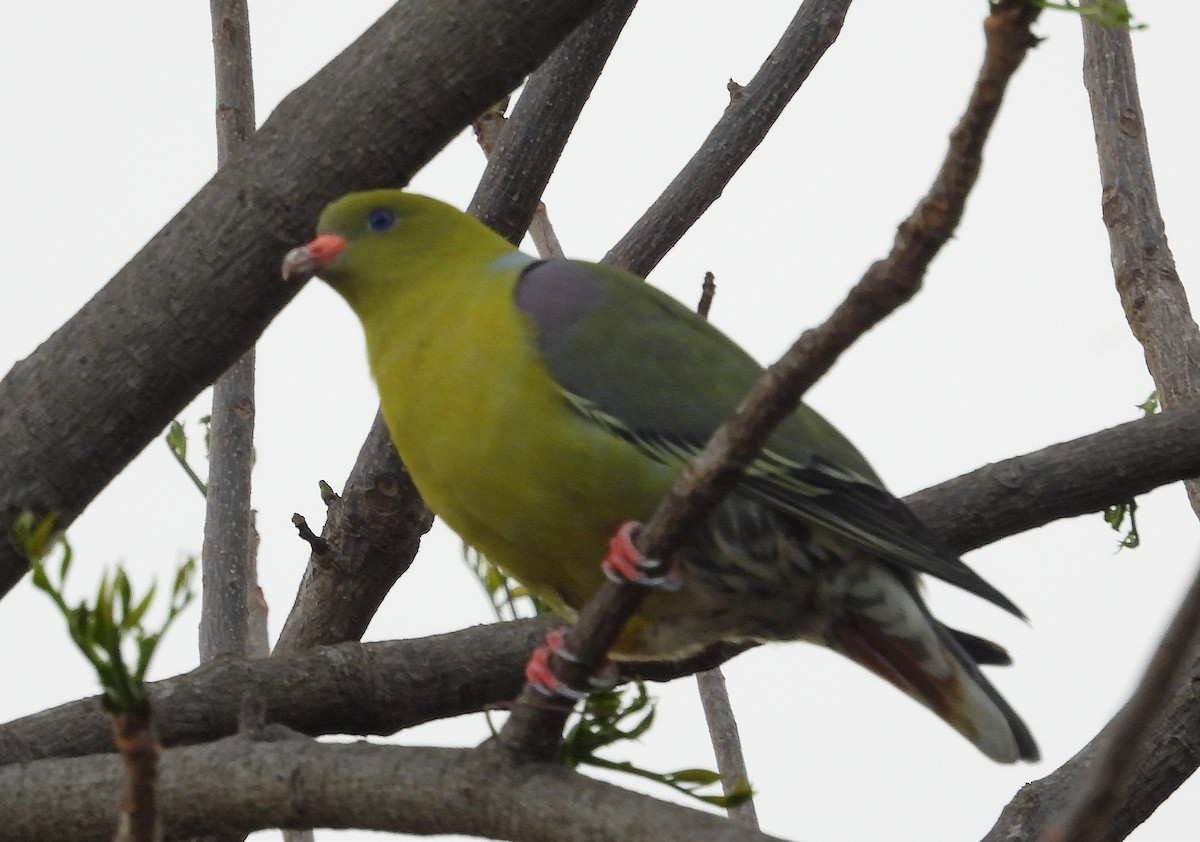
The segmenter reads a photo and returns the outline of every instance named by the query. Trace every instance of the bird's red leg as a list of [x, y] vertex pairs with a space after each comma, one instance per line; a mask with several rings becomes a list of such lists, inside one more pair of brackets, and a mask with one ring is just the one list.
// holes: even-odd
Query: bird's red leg
[[536, 648], [531, 655], [525, 669], [525, 680], [534, 688], [548, 696], [558, 696], [573, 700], [585, 699], [591, 690], [600, 689], [609, 689], [621, 681], [615, 662], [608, 660], [600, 671], [589, 679], [589, 689], [580, 689], [569, 685], [559, 678], [550, 661], [552, 655], [578, 664], [578, 658], [565, 646], [564, 629], [555, 629], [547, 634], [546, 643]]
[[683, 583], [683, 569], [680, 564], [646, 557], [635, 544], [634, 535], [641, 525], [635, 521], [626, 521], [617, 530], [610, 542], [609, 552], [601, 566], [609, 580], [629, 582], [646, 587], [670, 591], [680, 590]]
[[548, 696], [559, 696], [574, 700], [586, 698], [588, 692], [570, 686], [561, 680], [554, 670], [550, 662], [551, 654], [567, 660], [574, 660], [574, 655], [564, 646], [564, 631], [556, 628], [547, 634], [546, 643], [536, 648], [531, 655], [525, 669], [525, 680], [533, 687]]

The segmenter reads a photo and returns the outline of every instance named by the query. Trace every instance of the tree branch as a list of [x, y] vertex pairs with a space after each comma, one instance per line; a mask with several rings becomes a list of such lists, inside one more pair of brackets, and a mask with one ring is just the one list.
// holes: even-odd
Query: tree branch
[[327, 517], [317, 549], [311, 555], [294, 603], [275, 646], [275, 655], [299, 652], [313, 646], [328, 645], [361, 638], [378, 607], [396, 580], [411, 566], [422, 537], [432, 525], [433, 516], [420, 497], [396, 451], [381, 417], [378, 412], [341, 495], [327, 494]]
[[1101, 26], [1083, 15], [1084, 47], [1084, 77], [1093, 116], [1102, 183], [1101, 210], [1108, 233], [1116, 286], [1131, 330], [1143, 347], [1148, 368], [1155, 381], [1163, 407], [1169, 408], [1200, 400], [1200, 336], [1170, 249], [1158, 201], [1138, 89], [1130, 33], [1118, 27]]
[[592, 17], [571, 34], [529, 78], [493, 148], [487, 152], [488, 163], [467, 211], [518, 246], [584, 107], [637, 0], [606, 0]]
[[[146, 685], [161, 740], [167, 746], [209, 741], [237, 733], [241, 699], [245, 694], [262, 701], [267, 721], [313, 736], [328, 734], [387, 735], [427, 721], [477, 711], [512, 698], [521, 687], [520, 667], [536, 643], [557, 620], [548, 617], [472, 628], [423, 639], [364, 644], [352, 643], [309, 649], [300, 653], [263, 659], [227, 658], [209, 662], [186, 674]], [[0, 765], [18, 764], [49, 757], [111, 752], [110, 722], [93, 696], [19, 719], [0, 727]]]
[[960, 554], [1056, 520], [1094, 512], [1166, 484], [1200, 475], [1200, 407], [1193, 406], [1138, 419], [1109, 429], [985, 466], [909, 496], [904, 500], [924, 524]]
[[[160, 762], [160, 798], [166, 839], [175, 839], [207, 832], [244, 833], [269, 827], [350, 827], [415, 834], [460, 833], [499, 839], [584, 842], [598, 838], [648, 842], [684, 838], [723, 842], [764, 842], [776, 838], [739, 827], [725, 819], [605, 784], [558, 766], [504, 763], [495, 753], [459, 749], [320, 743], [271, 732], [258, 741], [237, 737], [209, 745], [167, 750]], [[67, 827], [74, 842], [99, 842], [111, 838], [113, 820], [108, 810], [119, 784], [119, 767], [112, 756], [90, 756], [0, 769], [0, 820], [7, 842], [36, 842], [63, 837]]]
[[[201, 559], [201, 615], [198, 632], [200, 661], [226, 656], [264, 655], [268, 653], [266, 604], [257, 580], [257, 538], [251, 501], [254, 447], [256, 351], [252, 346], [214, 382], [209, 432], [209, 466]], [[216, 110], [217, 167], [224, 166], [253, 133], [256, 125], [248, 7], [245, 0], [210, 0]], [[241, 836], [206, 836], [189, 842], [240, 842]], [[143, 789], [153, 806], [153, 778]], [[160, 838], [156, 833], [142, 837], [147, 842]], [[158, 830], [156, 813], [152, 830]]]
[[[158, 766], [162, 748], [156, 733], [153, 714], [145, 711], [136, 713], [130, 712], [114, 714], [110, 720], [112, 740], [121, 758], [123, 784], [119, 800], [118, 829], [113, 842], [153, 842], [159, 838], [160, 826], [157, 803]], [[110, 802], [108, 810], [111, 818], [113, 808]]]
[[1129, 794], [1129, 784], [1144, 758], [1129, 750], [1129, 746], [1139, 744], [1150, 727], [1159, 720], [1171, 697], [1170, 691], [1184, 678], [1188, 656], [1200, 642], [1200, 569], [1130, 700], [1104, 730], [1103, 746], [1093, 761], [1083, 786], [1071, 794], [1069, 802], [1060, 814], [1043, 828], [1038, 838], [1040, 842], [1092, 842], [1099, 839], [1109, 830], [1113, 815], [1122, 809]]
[[[727, 796], [739, 783], [751, 784], [743, 751], [736, 718], [733, 712], [723, 673], [719, 667], [697, 673], [696, 678], [707, 726], [722, 780], [723, 790]], [[728, 808], [728, 815], [734, 821], [744, 826], [757, 829], [759, 825], [757, 814], [753, 799], [747, 799], [744, 803]]]
[[[202, 559], [202, 607], [198, 642], [202, 661], [223, 655], [246, 655], [250, 651], [249, 630], [250, 591], [257, 587], [253, 517], [251, 509], [251, 473], [254, 460], [255, 354], [252, 347], [215, 381], [211, 417], [208, 478]], [[254, 95], [248, 11], [244, 0], [210, 0], [215, 72], [218, 166], [223, 166], [250, 138], [255, 128]], [[266, 640], [257, 642], [265, 650]]]

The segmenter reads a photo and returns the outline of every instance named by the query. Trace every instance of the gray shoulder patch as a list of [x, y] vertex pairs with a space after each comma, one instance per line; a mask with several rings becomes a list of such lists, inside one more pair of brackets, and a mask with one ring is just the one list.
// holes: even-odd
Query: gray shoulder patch
[[568, 260], [551, 260], [531, 263], [520, 275], [514, 291], [514, 302], [518, 309], [531, 318], [536, 330], [536, 341], [543, 354], [552, 351], [577, 325], [579, 320], [603, 306], [609, 299], [609, 292], [602, 277], [596, 275], [583, 265]]

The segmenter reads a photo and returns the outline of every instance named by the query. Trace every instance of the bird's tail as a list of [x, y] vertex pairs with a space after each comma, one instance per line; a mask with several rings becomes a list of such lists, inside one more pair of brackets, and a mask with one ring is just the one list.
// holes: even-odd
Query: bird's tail
[[881, 676], [936, 713], [991, 758], [1002, 763], [1039, 759], [1038, 748], [1028, 728], [980, 671], [978, 663], [1007, 663], [1007, 654], [998, 645], [948, 628], [933, 618], [919, 595], [878, 564], [862, 566], [845, 594], [842, 614], [830, 625], [828, 645]]

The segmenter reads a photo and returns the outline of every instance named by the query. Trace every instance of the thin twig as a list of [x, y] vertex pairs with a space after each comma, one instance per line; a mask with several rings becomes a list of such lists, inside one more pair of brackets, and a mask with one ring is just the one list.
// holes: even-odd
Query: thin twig
[[779, 41], [748, 85], [730, 89], [730, 103], [698, 150], [659, 197], [603, 259], [645, 278], [722, 193], [731, 179], [759, 145], [822, 56], [838, 37], [851, 0], [805, 0]]
[[[750, 782], [737, 724], [732, 708], [723, 673], [720, 667], [696, 673], [696, 679], [709, 733], [722, 781], [723, 790], [727, 796], [739, 785], [746, 786]], [[731, 820], [749, 828], [760, 829], [753, 798], [749, 798], [743, 802], [728, 808], [727, 812]]]
[[314, 533], [304, 517], [298, 513], [293, 513], [292, 522], [296, 528], [301, 539], [309, 544], [314, 558], [321, 559], [328, 558], [331, 554], [331, 549], [328, 541]]
[[[254, 455], [255, 381], [255, 350], [253, 346], [214, 382], [210, 434], [209, 467], [202, 559], [202, 597], [199, 643], [201, 661], [268, 652], [266, 604], [257, 582], [256, 556], [258, 543], [251, 504], [251, 484]], [[254, 93], [248, 10], [246, 0], [210, 0], [215, 71], [217, 159], [220, 167], [242, 147], [255, 130]], [[206, 836], [192, 842], [238, 842], [243, 834]], [[262, 636], [250, 639], [252, 627]]]
[[540, 257], [544, 259], [559, 259], [565, 257], [563, 248], [553, 228], [544, 202], [539, 202], [530, 223], [529, 233]]
[[[729, 796], [736, 789], [750, 784], [746, 761], [735, 716], [722, 669], [716, 667], [696, 673], [697, 688], [721, 780], [724, 793]], [[727, 807], [727, 813], [733, 821], [758, 830], [759, 824], [753, 798], [749, 797], [744, 802]], [[701, 296], [696, 312], [703, 318], [708, 318], [716, 292], [715, 277], [712, 272], [705, 272]], [[731, 97], [737, 94], [731, 86]]]
[[697, 309], [698, 314], [707, 319], [716, 293], [715, 275], [711, 271], [705, 273], [702, 285], [701, 297], [698, 304]]
[[157, 784], [159, 760], [162, 748], [157, 735], [153, 715], [147, 710], [141, 713], [121, 713], [113, 715], [111, 724], [113, 742], [123, 761], [124, 775], [124, 788], [121, 796], [118, 828], [113, 842], [156, 842], [160, 838], [159, 819], [157, 805]]
[[928, 264], [953, 233], [979, 171], [982, 148], [997, 113], [1004, 90], [1034, 39], [1028, 29], [1039, 12], [1018, 0], [997, 4], [985, 22], [987, 43], [982, 67], [966, 111], [951, 135], [948, 153], [930, 191], [900, 226], [890, 254], [872, 266], [825, 323], [804, 333], [775, 365], [768, 370], [744, 400], [731, 420], [716, 432], [702, 453], [683, 471], [642, 534], [645, 552], [652, 557], [669, 557], [680, 541], [739, 479], [741, 474], [777, 424], [794, 410], [803, 394], [851, 343], [917, 292]]

